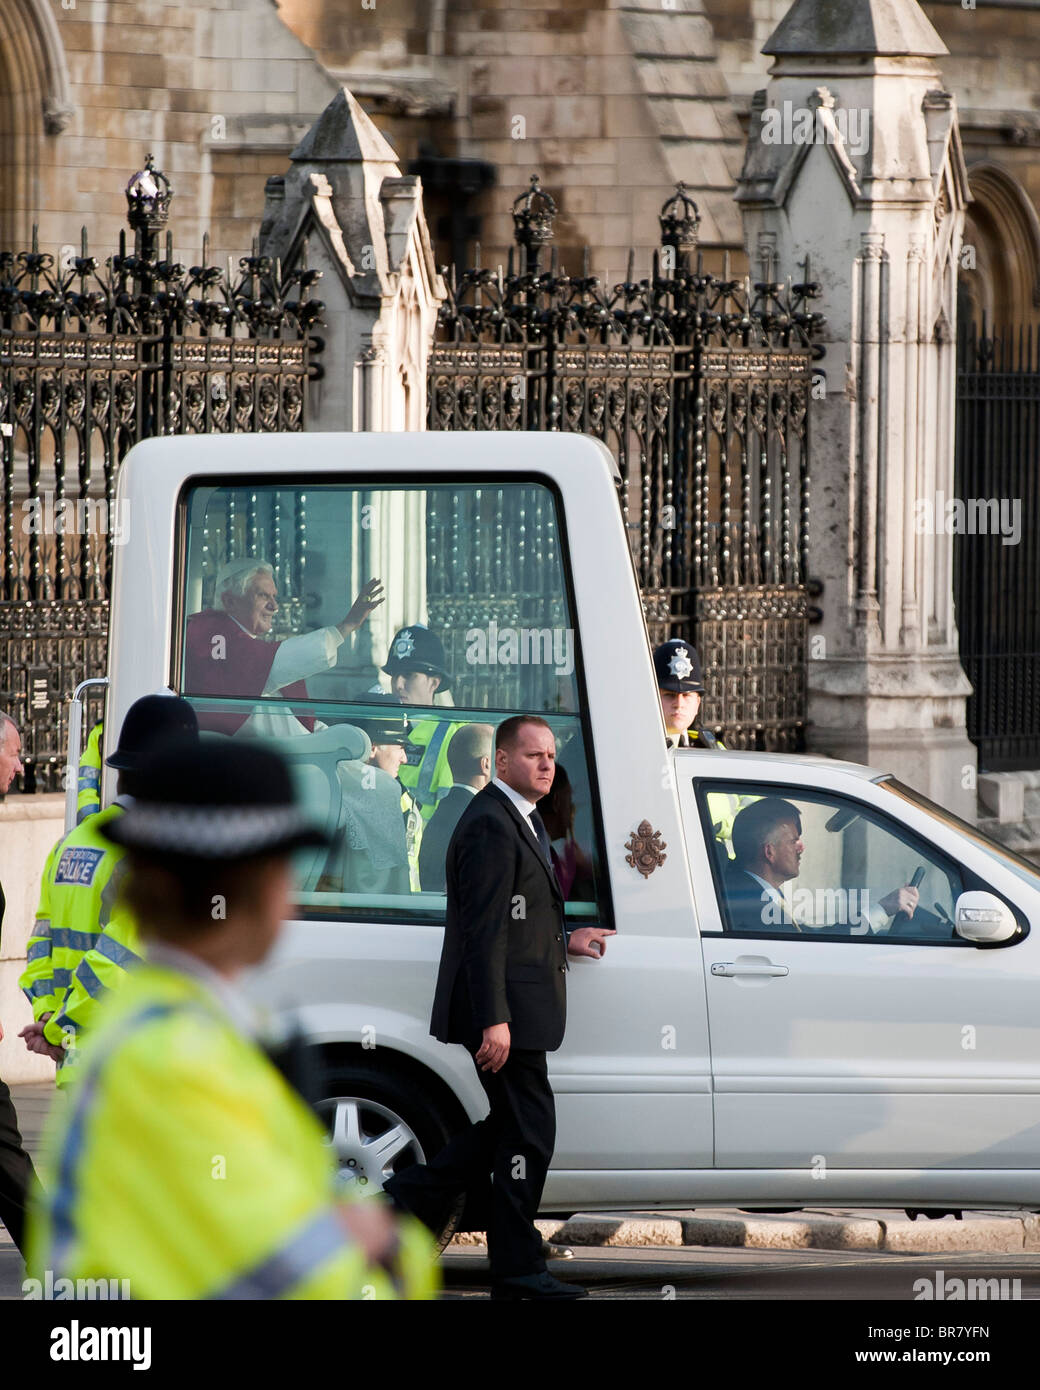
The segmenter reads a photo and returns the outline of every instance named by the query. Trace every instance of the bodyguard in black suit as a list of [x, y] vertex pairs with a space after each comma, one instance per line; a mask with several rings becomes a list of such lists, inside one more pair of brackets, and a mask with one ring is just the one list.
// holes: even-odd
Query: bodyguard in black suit
[[418, 858], [420, 885], [425, 892], [444, 892], [446, 888], [446, 866], [447, 852], [457, 823], [475, 795], [488, 784], [492, 772], [494, 729], [490, 724], [473, 723], [457, 729], [448, 746], [447, 760], [454, 780], [423, 831]]
[[430, 1030], [442, 1042], [463, 1044], [473, 1056], [491, 1113], [455, 1138], [429, 1165], [417, 1165], [392, 1178], [386, 1188], [395, 1203], [417, 1214], [436, 1230], [458, 1196], [465, 1192], [489, 1210], [488, 1237], [493, 1297], [528, 1299], [580, 1298], [585, 1291], [558, 1281], [547, 1272], [535, 1219], [555, 1142], [555, 1107], [547, 1073], [546, 1053], [560, 1047], [565, 1030], [567, 953], [601, 957], [609, 931], [599, 928], [566, 929], [563, 900], [550, 860], [548, 837], [534, 803], [551, 788], [555, 767], [555, 741], [549, 726], [538, 717], [520, 716], [505, 721], [496, 732], [495, 780], [471, 800], [458, 824], [448, 849], [446, 925]]

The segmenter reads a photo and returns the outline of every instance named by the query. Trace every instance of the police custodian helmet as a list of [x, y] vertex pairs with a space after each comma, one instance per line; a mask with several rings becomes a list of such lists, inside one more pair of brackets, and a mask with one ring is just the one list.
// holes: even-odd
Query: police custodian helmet
[[680, 693], [704, 692], [700, 661], [696, 648], [678, 637], [660, 645], [652, 652], [658, 689]]
[[439, 638], [425, 625], [414, 624], [399, 630], [391, 643], [386, 663], [381, 669], [390, 676], [415, 671], [441, 678], [440, 691], [450, 689], [451, 677], [446, 668], [444, 650]]

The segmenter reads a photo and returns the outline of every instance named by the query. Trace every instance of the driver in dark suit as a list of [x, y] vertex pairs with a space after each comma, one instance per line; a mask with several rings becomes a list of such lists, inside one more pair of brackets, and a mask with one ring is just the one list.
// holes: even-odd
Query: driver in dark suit
[[[724, 888], [733, 931], [759, 932], [763, 931], [802, 932], [804, 927], [789, 910], [781, 892], [782, 884], [797, 877], [804, 849], [800, 812], [795, 805], [779, 797], [765, 797], [743, 808], [734, 819], [732, 833], [734, 859], [724, 870]], [[919, 902], [918, 888], [907, 884], [880, 898], [857, 934], [889, 930], [889, 920], [905, 913], [905, 919], [913, 918]], [[833, 925], [822, 928], [833, 932]]]
[[754, 802], [740, 811], [734, 819], [732, 833], [734, 860], [725, 869], [725, 893], [728, 901], [733, 931], [801, 931], [788, 911], [780, 890], [784, 882], [797, 876], [804, 847], [801, 837], [801, 818], [796, 806], [780, 798], [768, 797]]
[[446, 925], [430, 1030], [442, 1042], [463, 1044], [474, 1059], [491, 1113], [455, 1137], [428, 1165], [416, 1165], [394, 1176], [385, 1187], [392, 1200], [438, 1231], [458, 1197], [465, 1193], [488, 1213], [488, 1242], [493, 1298], [555, 1300], [585, 1296], [585, 1290], [556, 1280], [546, 1269], [541, 1237], [534, 1223], [555, 1142], [555, 1110], [545, 1054], [561, 1046], [565, 1030], [567, 954], [601, 957], [612, 931], [594, 926], [567, 931], [562, 894], [550, 862], [550, 841], [535, 804], [553, 785], [556, 741], [548, 724], [536, 715], [505, 719], [496, 732], [494, 780], [471, 799], [454, 832], [448, 849]]

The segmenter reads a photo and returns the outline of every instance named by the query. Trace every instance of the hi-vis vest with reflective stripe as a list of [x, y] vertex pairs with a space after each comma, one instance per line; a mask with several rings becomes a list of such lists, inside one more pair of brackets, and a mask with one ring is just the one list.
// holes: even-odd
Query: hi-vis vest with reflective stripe
[[99, 722], [91, 729], [86, 748], [81, 758], [78, 770], [77, 803], [77, 824], [81, 823], [91, 815], [100, 811], [100, 789], [102, 766], [102, 751], [103, 723]]
[[45, 868], [33, 932], [27, 947], [27, 966], [18, 983], [31, 1002], [35, 1019], [58, 1009], [82, 956], [96, 944], [98, 934], [107, 924], [113, 912], [124, 869], [124, 851], [103, 838], [100, 831], [123, 811], [119, 805], [112, 805], [75, 828], [52, 849]]
[[454, 780], [447, 759], [448, 746], [455, 731], [462, 727], [461, 723], [438, 719], [420, 721], [410, 729], [408, 749], [409, 761], [401, 766], [398, 772], [399, 780], [418, 805], [424, 821], [428, 821], [434, 813], [438, 802], [449, 790]]
[[161, 965], [145, 963], [105, 1005], [63, 1104], [53, 1107], [48, 1122], [41, 1196], [30, 1214], [30, 1267], [33, 1277], [126, 1279], [133, 1299], [319, 1299], [433, 1297], [438, 1282], [431, 1240], [415, 1221], [400, 1224], [401, 1250], [391, 1271], [372, 1267], [337, 1220], [334, 1165], [319, 1123], [257, 1046], [232, 1026], [217, 999], [198, 981]]
[[80, 1055], [80, 1047], [85, 1033], [94, 1027], [98, 1009], [112, 992], [122, 988], [131, 970], [142, 963], [144, 952], [135, 918], [124, 903], [118, 902], [111, 919], [98, 937], [96, 945], [82, 957], [57, 1011], [44, 1027], [44, 1038], [53, 1045], [66, 1047], [65, 1061], [58, 1069], [56, 1081], [59, 1088], [69, 1084]]

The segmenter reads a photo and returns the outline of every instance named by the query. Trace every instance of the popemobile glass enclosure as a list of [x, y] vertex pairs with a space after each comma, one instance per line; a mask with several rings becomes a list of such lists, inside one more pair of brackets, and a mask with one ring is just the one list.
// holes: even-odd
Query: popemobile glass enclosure
[[[289, 760], [309, 814], [336, 837], [333, 851], [306, 851], [297, 868], [307, 915], [441, 921], [445, 905], [444, 854], [453, 827], [468, 800], [493, 774], [493, 729], [510, 714], [537, 713], [548, 719], [557, 743], [557, 804], [543, 814], [566, 878], [568, 916], [593, 921], [603, 916], [600, 834], [592, 809], [577, 632], [566, 584], [560, 507], [551, 486], [529, 482], [348, 485], [316, 480], [292, 486], [188, 486], [180, 507], [183, 564], [173, 659], [174, 685], [195, 704], [203, 732], [210, 738], [263, 738]], [[370, 579], [383, 583], [387, 599], [344, 637], [338, 626]], [[410, 662], [438, 671], [437, 689], [396, 689], [385, 667], [410, 669]], [[400, 587], [406, 588], [411, 608], [397, 631], [388, 614], [401, 610]]]

